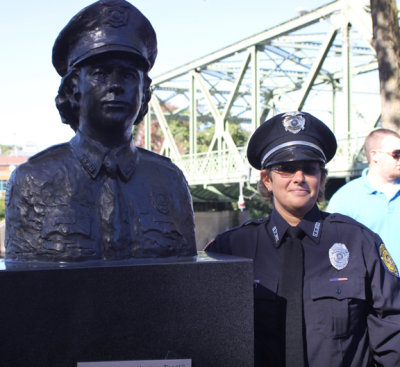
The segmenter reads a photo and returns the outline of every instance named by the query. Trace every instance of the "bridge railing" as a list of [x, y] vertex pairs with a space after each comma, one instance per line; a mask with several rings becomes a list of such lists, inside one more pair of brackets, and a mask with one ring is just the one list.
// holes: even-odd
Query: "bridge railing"
[[227, 150], [213, 151], [205, 153], [200, 153], [192, 155], [183, 155], [180, 160], [175, 163], [181, 168], [189, 182], [190, 185], [228, 183], [243, 181], [243, 178], [250, 169], [245, 156], [245, 147], [235, 150], [237, 151]]
[[[246, 147], [241, 147], [234, 151], [226, 149], [227, 150], [214, 151], [181, 156], [175, 163], [182, 169], [190, 185], [203, 185], [242, 182], [256, 183], [259, 178], [259, 172], [251, 168], [246, 157]], [[361, 132], [346, 136], [337, 138], [338, 144], [337, 152], [334, 158], [327, 166], [329, 173], [329, 177], [343, 177], [347, 175], [358, 175], [366, 165], [366, 160], [362, 151], [363, 145], [367, 132]]]
[[359, 175], [361, 173], [362, 169], [366, 167], [367, 163], [365, 155], [363, 151], [363, 146], [365, 139], [369, 132], [370, 131], [361, 131], [359, 132], [355, 132], [346, 136], [337, 136], [338, 149], [334, 158], [327, 166], [329, 174], [329, 177], [342, 177]]

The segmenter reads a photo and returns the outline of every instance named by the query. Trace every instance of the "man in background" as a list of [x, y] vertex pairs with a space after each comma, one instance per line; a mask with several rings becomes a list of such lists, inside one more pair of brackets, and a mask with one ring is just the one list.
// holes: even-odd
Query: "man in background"
[[336, 212], [347, 215], [362, 223], [378, 234], [383, 240], [395, 263], [400, 266], [400, 244], [399, 240], [400, 230], [399, 220], [400, 216], [400, 135], [389, 129], [378, 129], [371, 132], [366, 138], [364, 147], [369, 166], [362, 173], [361, 177], [351, 181], [339, 189], [332, 197], [327, 208], [327, 212]]

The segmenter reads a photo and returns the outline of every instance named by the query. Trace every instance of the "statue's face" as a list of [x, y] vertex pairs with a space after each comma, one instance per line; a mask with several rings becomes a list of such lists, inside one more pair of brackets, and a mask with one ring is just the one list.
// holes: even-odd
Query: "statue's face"
[[77, 97], [79, 104], [79, 128], [90, 136], [95, 137], [107, 134], [130, 134], [133, 122], [139, 113], [143, 96], [144, 75], [142, 70], [140, 70], [134, 60], [125, 54], [121, 53], [108, 53], [91, 58], [81, 65], [76, 87], [77, 91]]

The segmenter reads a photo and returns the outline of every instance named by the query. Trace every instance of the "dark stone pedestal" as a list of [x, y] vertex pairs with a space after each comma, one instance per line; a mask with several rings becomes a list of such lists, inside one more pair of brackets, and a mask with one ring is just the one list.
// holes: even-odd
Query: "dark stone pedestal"
[[192, 367], [226, 367], [253, 366], [253, 319], [252, 264], [250, 260], [227, 256], [211, 258], [201, 252], [197, 257], [186, 259], [141, 260], [55, 265], [26, 263], [11, 265], [2, 261], [0, 265], [0, 325], [1, 329], [0, 348], [0, 365], [10, 367], [75, 367], [78, 361], [115, 361], [171, 359], [192, 359]]

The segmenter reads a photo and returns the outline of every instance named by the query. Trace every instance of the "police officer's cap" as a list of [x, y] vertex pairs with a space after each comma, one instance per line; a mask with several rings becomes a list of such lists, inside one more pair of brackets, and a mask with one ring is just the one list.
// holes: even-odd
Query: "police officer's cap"
[[272, 165], [284, 162], [306, 160], [318, 161], [324, 164], [331, 160], [336, 153], [337, 145], [335, 137], [331, 130], [320, 120], [308, 113], [295, 111], [276, 115], [262, 124], [254, 133], [250, 139], [247, 151], [247, 156], [251, 165], [257, 169], [263, 169]]
[[54, 44], [52, 62], [60, 76], [65, 76], [72, 67], [82, 61], [92, 56], [107, 52], [118, 51], [127, 52], [135, 55], [141, 60], [145, 71], [149, 71], [154, 64], [157, 53], [157, 42], [155, 32], [150, 22], [136, 7], [124, 0], [100, 0], [88, 6], [75, 15], [60, 33]]

